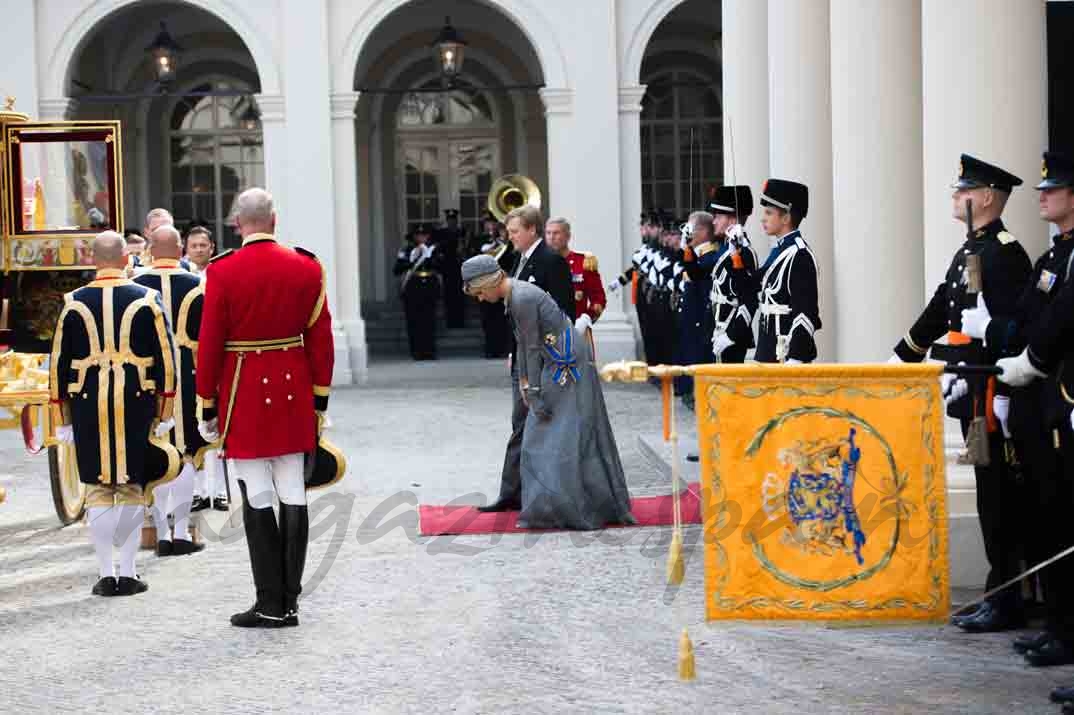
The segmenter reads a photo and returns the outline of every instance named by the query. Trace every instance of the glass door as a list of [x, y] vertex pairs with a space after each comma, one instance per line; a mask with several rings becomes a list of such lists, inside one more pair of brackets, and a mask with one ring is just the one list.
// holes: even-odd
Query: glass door
[[476, 139], [472, 140], [405, 140], [401, 148], [401, 224], [409, 233], [417, 223], [430, 223], [434, 228], [442, 225], [444, 220], [443, 210], [454, 208], [459, 210], [460, 225], [472, 234], [481, 230], [481, 218], [485, 210], [488, 192], [498, 172], [498, 146], [494, 139]]

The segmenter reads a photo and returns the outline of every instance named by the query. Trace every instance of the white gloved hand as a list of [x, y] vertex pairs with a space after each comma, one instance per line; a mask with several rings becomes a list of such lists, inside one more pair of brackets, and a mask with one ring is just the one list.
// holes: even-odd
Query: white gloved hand
[[430, 244], [424, 244], [421, 246], [422, 250], [422, 256], [427, 259], [432, 255], [435, 247]]
[[969, 393], [969, 386], [965, 379], [961, 378], [957, 378], [951, 385], [947, 394], [944, 398], [945, 405], [949, 405], [965, 396]]
[[803, 364], [802, 361], [798, 360], [799, 359], [788, 358], [785, 362], [786, 365], [799, 365]]
[[[946, 372], [941, 374], [940, 383], [941, 381], [941, 396], [946, 397], [951, 390], [954, 383], [958, 378], [958, 375]], [[959, 362], [958, 365], [965, 365], [965, 362]]]
[[218, 417], [207, 421], [199, 421], [198, 428], [199, 433], [205, 441], [211, 443], [216, 441], [220, 438], [218, 422]]
[[733, 345], [733, 340], [729, 338], [725, 332], [719, 332], [721, 333], [714, 334], [712, 343], [714, 356], [715, 355], [718, 359], [726, 349]]
[[154, 431], [156, 438], [161, 438], [173, 429], [175, 425], [174, 419], [168, 419], [158, 424]]
[[56, 438], [58, 442], [65, 444], [73, 444], [74, 440], [73, 427], [72, 425], [59, 425], [56, 429]]
[[977, 297], [977, 307], [972, 309], [964, 309], [961, 314], [962, 330], [963, 333], [973, 338], [984, 339], [987, 332], [988, 326], [992, 318], [986, 305], [983, 294], [979, 293]]
[[585, 313], [576, 320], [574, 324], [575, 329], [583, 332], [592, 327], [592, 317], [587, 313]]
[[1008, 396], [1002, 395], [995, 395], [993, 398], [993, 413], [1000, 424], [1005, 438], [1010, 438], [1011, 434], [1008, 427], [1009, 409], [1010, 400]]
[[1035, 368], [1030, 361], [1027, 350], [1023, 350], [1021, 354], [1013, 358], [1006, 358], [998, 360], [996, 364], [1003, 372], [997, 378], [1006, 384], [1014, 386], [1024, 386], [1038, 378], [1045, 378], [1046, 374]]
[[745, 233], [741, 224], [735, 224], [728, 229], [726, 233], [727, 238], [735, 241], [739, 241], [745, 237]]
[[887, 364], [902, 364], [905, 362], [896, 354], [892, 354], [887, 361]]
[[606, 285], [606, 291], [609, 293], [614, 294], [618, 292], [622, 287], [618, 280], [613, 280]]

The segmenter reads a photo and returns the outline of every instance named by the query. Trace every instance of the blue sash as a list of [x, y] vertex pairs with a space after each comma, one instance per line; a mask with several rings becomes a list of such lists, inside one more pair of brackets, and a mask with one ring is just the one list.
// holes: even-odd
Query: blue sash
[[565, 372], [569, 373], [576, 383], [582, 378], [577, 366], [577, 360], [573, 350], [573, 327], [569, 324], [563, 334], [563, 344], [564, 348], [561, 353], [552, 345], [545, 343], [544, 347], [556, 368], [552, 379], [558, 383], [563, 377]]

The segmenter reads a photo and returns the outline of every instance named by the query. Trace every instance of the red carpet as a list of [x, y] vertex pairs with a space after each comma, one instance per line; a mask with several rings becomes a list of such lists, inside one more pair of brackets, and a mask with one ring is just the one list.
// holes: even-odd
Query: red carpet
[[[470, 506], [449, 506], [419, 505], [419, 527], [421, 536], [468, 534], [525, 533], [529, 530], [515, 528], [520, 512], [480, 513]], [[635, 526], [667, 526], [673, 523], [673, 504], [671, 495], [636, 498], [632, 500], [632, 514], [638, 522]], [[682, 523], [701, 524], [700, 493], [699, 483], [688, 484], [681, 500]]]

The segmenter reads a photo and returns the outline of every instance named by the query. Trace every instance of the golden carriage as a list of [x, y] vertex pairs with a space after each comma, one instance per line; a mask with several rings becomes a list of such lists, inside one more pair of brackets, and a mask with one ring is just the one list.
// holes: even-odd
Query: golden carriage
[[55, 440], [55, 416], [49, 406], [48, 360], [53, 332], [63, 304], [63, 295], [91, 280], [94, 271], [90, 242], [98, 232], [108, 229], [123, 230], [120, 125], [114, 121], [72, 122], [29, 122], [29, 117], [14, 110], [14, 100], [9, 97], [0, 115], [0, 203], [2, 207], [2, 308], [0, 312], [0, 427], [21, 429], [27, 449], [33, 453], [46, 452], [56, 514], [64, 525], [82, 518], [86, 491], [79, 478], [72, 448]]

